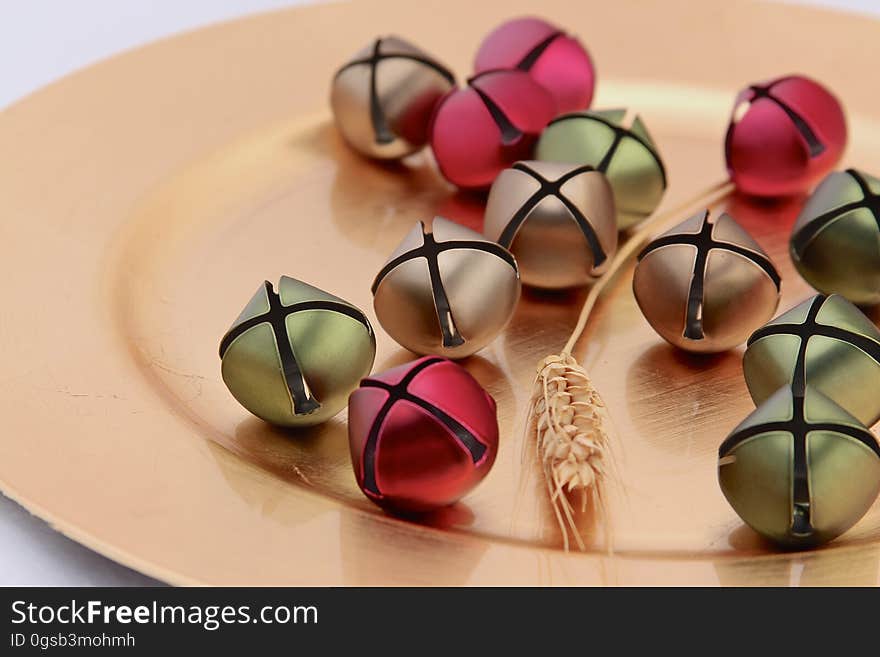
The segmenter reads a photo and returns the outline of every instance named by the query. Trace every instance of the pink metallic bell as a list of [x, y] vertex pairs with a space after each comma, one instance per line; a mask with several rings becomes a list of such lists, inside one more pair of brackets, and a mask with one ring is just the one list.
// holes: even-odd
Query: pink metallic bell
[[577, 39], [544, 20], [533, 17], [520, 17], [506, 22], [494, 29], [482, 42], [475, 59], [475, 73], [498, 69], [514, 69], [529, 72], [533, 78], [553, 95], [557, 103], [558, 111], [566, 113], [585, 109], [590, 106], [595, 86], [595, 70], [589, 54]]
[[725, 155], [729, 174], [739, 190], [747, 194], [761, 197], [790, 196], [808, 191], [837, 164], [846, 146], [847, 130], [844, 111], [836, 97], [820, 83], [801, 76], [789, 76], [748, 86], [737, 97], [725, 140]]
[[405, 513], [427, 512], [456, 502], [484, 478], [494, 463], [498, 445], [498, 427], [495, 401], [464, 368], [447, 359], [430, 356], [394, 368], [365, 379], [349, 398], [349, 440], [354, 471], [359, 486], [368, 498], [389, 511]]
[[448, 181], [462, 188], [478, 189], [487, 188], [501, 171], [520, 159], [530, 159], [533, 146], [544, 127], [556, 114], [556, 104], [552, 96], [527, 73], [520, 71], [501, 71], [484, 72], [469, 80], [466, 88], [452, 91], [440, 101], [433, 116], [430, 134], [430, 141], [438, 166]]

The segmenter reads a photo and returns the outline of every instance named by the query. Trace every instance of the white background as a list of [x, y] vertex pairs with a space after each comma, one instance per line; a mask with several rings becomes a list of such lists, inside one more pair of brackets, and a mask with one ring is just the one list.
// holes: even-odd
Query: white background
[[[249, 13], [305, 3], [309, 0], [0, 0], [0, 108], [57, 78], [118, 51], [184, 30]], [[0, 496], [0, 585], [60, 585], [79, 586], [149, 585], [157, 582], [104, 558], [62, 536], [9, 500]], [[805, 4], [816, 4], [880, 15], [880, 0], [799, 0]]]

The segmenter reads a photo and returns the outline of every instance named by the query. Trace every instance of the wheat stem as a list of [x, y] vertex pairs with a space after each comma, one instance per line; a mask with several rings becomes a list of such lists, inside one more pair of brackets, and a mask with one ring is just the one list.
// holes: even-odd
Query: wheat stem
[[669, 223], [681, 220], [683, 214], [693, 207], [700, 205], [711, 206], [730, 194], [734, 189], [734, 183], [727, 181], [722, 181], [710, 187], [701, 194], [665, 212], [656, 215], [644, 221], [617, 252], [605, 272], [593, 285], [584, 302], [576, 325], [569, 339], [562, 350], [564, 354], [570, 353], [586, 327], [589, 317], [598, 298], [629, 259], [645, 246], [654, 233], [667, 227]]
[[[585, 370], [571, 354], [582, 334], [598, 298], [631, 257], [647, 243], [651, 235], [682, 215], [697, 204], [711, 206], [733, 191], [733, 184], [726, 181], [714, 185], [698, 196], [666, 212], [653, 216], [641, 225], [618, 251], [605, 272], [594, 284], [586, 297], [574, 330], [560, 353], [546, 357], [539, 365], [528, 410], [527, 431], [531, 432], [540, 459], [551, 506], [562, 534], [564, 550], [568, 551], [571, 534], [580, 550], [586, 549], [569, 495], [580, 493], [580, 513], [584, 512], [590, 500], [604, 533], [608, 552], [612, 549], [611, 530], [606, 505], [605, 480], [613, 471], [609, 423], [604, 403]], [[526, 441], [523, 449], [528, 449], [530, 441]]]

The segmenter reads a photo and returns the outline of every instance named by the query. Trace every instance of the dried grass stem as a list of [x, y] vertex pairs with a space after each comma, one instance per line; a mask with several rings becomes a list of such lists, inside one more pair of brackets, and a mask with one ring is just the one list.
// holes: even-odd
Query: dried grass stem
[[603, 400], [594, 387], [586, 371], [571, 353], [585, 329], [598, 298], [631, 257], [641, 249], [653, 233], [697, 204], [711, 206], [733, 190], [733, 184], [725, 181], [711, 187], [702, 194], [682, 205], [645, 221], [617, 252], [602, 277], [596, 281], [586, 297], [576, 325], [561, 353], [549, 356], [539, 363], [529, 406], [527, 431], [531, 439], [523, 446], [536, 445], [551, 505], [562, 533], [564, 548], [568, 550], [571, 536], [582, 551], [586, 546], [576, 521], [576, 513], [583, 513], [590, 505], [598, 514], [609, 551], [612, 543], [606, 500], [606, 485], [613, 470], [609, 421]]

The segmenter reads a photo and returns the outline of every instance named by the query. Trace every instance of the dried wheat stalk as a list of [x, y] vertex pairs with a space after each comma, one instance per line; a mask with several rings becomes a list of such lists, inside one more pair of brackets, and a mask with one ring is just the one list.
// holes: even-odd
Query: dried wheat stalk
[[539, 363], [528, 411], [526, 450], [532, 444], [536, 446], [551, 504], [561, 531], [565, 550], [569, 549], [569, 533], [573, 536], [580, 550], [587, 548], [574, 517], [591, 506], [598, 513], [597, 522], [603, 529], [608, 551], [612, 549], [610, 525], [606, 503], [606, 487], [614, 471], [607, 413], [604, 403], [585, 370], [572, 354], [599, 296], [622, 267], [648, 240], [651, 234], [698, 203], [710, 206], [733, 191], [732, 183], [722, 182], [710, 188], [701, 195], [662, 215], [656, 215], [642, 224], [619, 250], [603, 275], [592, 287], [586, 298], [574, 330], [561, 353], [547, 357]]

